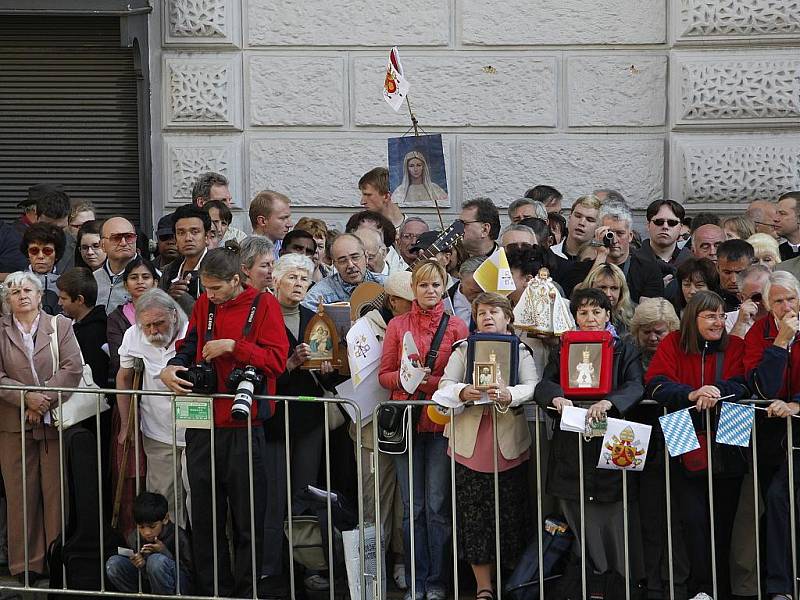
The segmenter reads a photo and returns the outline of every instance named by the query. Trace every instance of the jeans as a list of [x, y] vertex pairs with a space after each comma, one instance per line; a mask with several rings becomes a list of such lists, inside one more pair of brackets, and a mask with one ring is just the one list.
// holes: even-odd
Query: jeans
[[[413, 440], [414, 533], [415, 553], [415, 580], [416, 594], [445, 594], [447, 587], [452, 531], [450, 493], [450, 460], [447, 454], [448, 440], [440, 433], [426, 433], [415, 434]], [[409, 469], [408, 454], [394, 456], [398, 482], [400, 486], [403, 504], [403, 530], [406, 582], [408, 589], [412, 589]]]
[[[150, 592], [154, 594], [171, 595], [176, 594], [175, 560], [164, 554], [157, 553], [147, 556], [143, 574], [144, 580], [149, 584]], [[138, 592], [138, 570], [126, 556], [115, 555], [110, 557], [106, 563], [106, 573], [109, 580], [118, 592]], [[188, 573], [181, 568], [180, 579], [181, 594], [190, 592], [190, 579]]]

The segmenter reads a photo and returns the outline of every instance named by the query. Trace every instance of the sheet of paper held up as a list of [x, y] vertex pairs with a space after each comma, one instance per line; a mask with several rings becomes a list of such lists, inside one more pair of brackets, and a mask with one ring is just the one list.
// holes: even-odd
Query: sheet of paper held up
[[560, 426], [560, 430], [565, 431], [584, 433], [586, 430], [586, 425], [587, 409], [571, 406], [566, 406], [562, 408]]
[[420, 365], [420, 359], [418, 350], [412, 335], [410, 332], [405, 332], [402, 343], [402, 353], [400, 369], [400, 382], [405, 391], [410, 394], [415, 391], [425, 376], [425, 371]]

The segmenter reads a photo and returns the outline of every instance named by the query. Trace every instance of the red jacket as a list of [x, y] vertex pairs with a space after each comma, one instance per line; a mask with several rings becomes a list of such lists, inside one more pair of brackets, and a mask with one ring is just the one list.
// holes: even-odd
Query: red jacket
[[[386, 331], [379, 371], [379, 381], [381, 386], [391, 391], [391, 400], [403, 400], [416, 399], [418, 392], [423, 392], [426, 399], [431, 399], [433, 394], [438, 388], [439, 382], [452, 351], [452, 346], [455, 342], [468, 336], [468, 326], [459, 318], [451, 315], [438, 354], [427, 383], [419, 386], [413, 395], [409, 395], [403, 388], [400, 382], [400, 365], [402, 354], [402, 340], [405, 333], [410, 330], [419, 351], [420, 362], [424, 362], [444, 311], [444, 305], [441, 301], [431, 310], [424, 310], [414, 301], [410, 312], [391, 318]], [[445, 427], [432, 423], [423, 409], [417, 430], [428, 432], [441, 432]]]
[[[786, 398], [787, 390], [787, 366], [790, 352], [773, 344], [778, 331], [773, 314], [769, 313], [754, 324], [745, 336], [744, 366], [748, 384], [755, 395], [764, 399]], [[790, 371], [792, 376], [791, 387], [793, 398], [800, 392], [800, 346], [794, 344], [791, 351], [791, 367]]]
[[728, 336], [728, 345], [724, 352], [722, 378], [718, 380], [716, 376], [717, 362], [717, 351], [712, 343], [705, 355], [705, 363], [703, 368], [702, 354], [686, 354], [680, 347], [680, 331], [674, 331], [666, 336], [660, 343], [645, 375], [645, 382], [647, 386], [647, 396], [669, 406], [671, 410], [681, 409], [691, 405], [687, 398], [690, 392], [704, 385], [716, 385], [724, 396], [734, 394], [735, 398], [728, 400], [735, 402], [742, 398], [749, 397], [749, 391], [744, 383], [744, 340], [735, 336]]
[[[246, 286], [243, 292], [234, 298], [216, 307], [213, 339], [234, 339], [235, 345], [233, 353], [223, 355], [213, 360], [217, 376], [217, 392], [228, 393], [227, 379], [233, 368], [251, 365], [260, 370], [265, 377], [266, 395], [275, 395], [276, 378], [285, 370], [288, 343], [282, 314], [277, 300], [270, 293], [263, 293], [248, 338], [242, 340], [242, 333], [246, 323], [249, 311], [257, 292], [254, 288]], [[204, 293], [199, 296], [194, 306], [185, 338], [176, 342], [176, 356], [168, 363], [187, 367], [202, 361], [202, 345], [199, 341], [198, 327], [205, 332], [209, 308], [208, 294]], [[216, 427], [227, 428], [247, 427], [246, 421], [233, 420], [230, 415], [232, 398], [220, 399], [214, 402], [214, 419]], [[250, 413], [254, 424], [259, 423], [255, 401]]]

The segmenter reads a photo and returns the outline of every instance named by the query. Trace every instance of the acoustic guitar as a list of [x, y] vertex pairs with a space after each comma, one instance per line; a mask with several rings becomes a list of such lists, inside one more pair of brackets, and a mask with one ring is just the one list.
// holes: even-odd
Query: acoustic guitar
[[[375, 282], [364, 282], [356, 287], [350, 298], [350, 316], [352, 323], [371, 310], [380, 309], [385, 303], [386, 295], [384, 286]], [[412, 270], [415, 265], [424, 260], [435, 258], [436, 254], [446, 250], [454, 245], [464, 237], [464, 225], [462, 221], [456, 220], [444, 230], [428, 248], [421, 250], [414, 264], [406, 270]]]

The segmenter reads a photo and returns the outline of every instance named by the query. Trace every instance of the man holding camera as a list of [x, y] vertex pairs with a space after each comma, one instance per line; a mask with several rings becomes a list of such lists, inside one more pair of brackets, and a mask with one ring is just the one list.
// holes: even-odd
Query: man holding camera
[[[190, 428], [186, 433], [187, 472], [192, 495], [193, 552], [196, 566], [196, 590], [199, 595], [252, 597], [252, 549], [255, 548], [255, 564], [261, 564], [266, 490], [264, 457], [265, 443], [262, 421], [271, 411], [270, 403], [254, 400], [253, 395], [274, 394], [276, 378], [284, 371], [288, 345], [280, 307], [274, 297], [242, 284], [240, 272], [241, 259], [237, 242], [229, 241], [224, 247], [210, 250], [201, 264], [199, 275], [204, 291], [194, 305], [186, 337], [176, 344], [176, 354], [161, 373], [161, 379], [174, 393], [235, 394], [234, 398], [214, 398], [213, 403], [213, 421], [215, 482], [211, 479], [212, 467], [211, 430]], [[232, 574], [226, 526], [228, 508], [232, 516], [234, 561]], [[215, 590], [213, 560], [214, 521], [216, 525], [219, 587]], [[252, 438], [248, 432], [248, 418], [252, 426]], [[251, 538], [251, 517], [255, 537]], [[252, 467], [247, 459], [252, 451]]]

